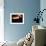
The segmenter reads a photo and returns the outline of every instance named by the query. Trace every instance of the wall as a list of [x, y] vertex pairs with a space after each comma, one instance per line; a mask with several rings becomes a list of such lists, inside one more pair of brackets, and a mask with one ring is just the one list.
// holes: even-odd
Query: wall
[[[4, 0], [4, 21], [5, 19], [4, 24], [4, 30], [5, 40], [10, 41], [17, 41], [21, 38], [25, 36], [30, 30], [31, 32], [32, 25], [32, 21], [34, 18], [35, 16], [36, 18], [36, 14], [34, 14], [40, 10], [40, 0]], [[12, 12], [16, 13], [20, 12], [24, 13], [24, 24], [18, 25], [20, 24], [16, 25], [18, 24], [11, 25], [13, 24], [10, 24], [10, 13], [12, 13]]]
[[[44, 22], [40, 21], [40, 25], [45, 26], [46, 28], [46, 19], [45, 21], [46, 17], [46, 10], [43, 12], [42, 18], [43, 16], [43, 21]], [[44, 9], [46, 9], [46, 4], [46, 0], [40, 0], [40, 7], [41, 11]]]
[[4, 41], [4, 7], [3, 9], [4, 5], [4, 1], [3, 3], [4, 0], [1, 0], [0, 3], [0, 42]]

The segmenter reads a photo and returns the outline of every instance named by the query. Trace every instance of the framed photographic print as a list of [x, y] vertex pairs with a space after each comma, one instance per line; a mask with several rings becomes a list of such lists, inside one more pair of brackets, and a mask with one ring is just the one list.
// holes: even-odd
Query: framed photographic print
[[24, 13], [10, 13], [10, 24], [24, 24]]

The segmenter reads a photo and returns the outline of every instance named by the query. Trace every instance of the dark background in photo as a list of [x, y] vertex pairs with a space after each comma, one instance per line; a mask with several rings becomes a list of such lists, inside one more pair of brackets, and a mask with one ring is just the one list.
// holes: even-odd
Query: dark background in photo
[[19, 15], [15, 14], [17, 15], [12, 15], [12, 23], [22, 23], [23, 21], [23, 15]]

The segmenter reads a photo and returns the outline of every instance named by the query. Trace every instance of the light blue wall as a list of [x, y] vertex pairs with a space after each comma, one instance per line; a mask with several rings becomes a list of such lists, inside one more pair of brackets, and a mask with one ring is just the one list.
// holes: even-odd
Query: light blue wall
[[[39, 12], [40, 6], [40, 0], [4, 0], [4, 21], [5, 19], [4, 24], [4, 28], [5, 34], [4, 32], [5, 38], [5, 40], [12, 41], [17, 41], [21, 38], [25, 36], [25, 34], [26, 34], [31, 30], [32, 26], [32, 21], [35, 16], [36, 18], [36, 14], [35, 14], [38, 10]], [[24, 19], [24, 24], [19, 25], [18, 23], [18, 25], [16, 24], [14, 25], [10, 24], [10, 13], [13, 13], [11, 12], [18, 13], [19, 12], [24, 13], [24, 17], [25, 21]]]
[[[46, 10], [43, 12], [42, 18], [43, 16], [43, 21], [44, 22], [40, 21], [40, 25], [45, 26], [46, 28]], [[46, 4], [46, 0], [41, 0], [40, 3], [40, 10], [43, 11], [41, 10], [46, 9]]]

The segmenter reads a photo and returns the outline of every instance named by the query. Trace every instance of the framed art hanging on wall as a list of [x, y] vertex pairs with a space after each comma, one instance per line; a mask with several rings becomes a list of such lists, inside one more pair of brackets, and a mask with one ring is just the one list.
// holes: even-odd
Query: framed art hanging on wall
[[24, 24], [24, 13], [10, 13], [10, 24]]

